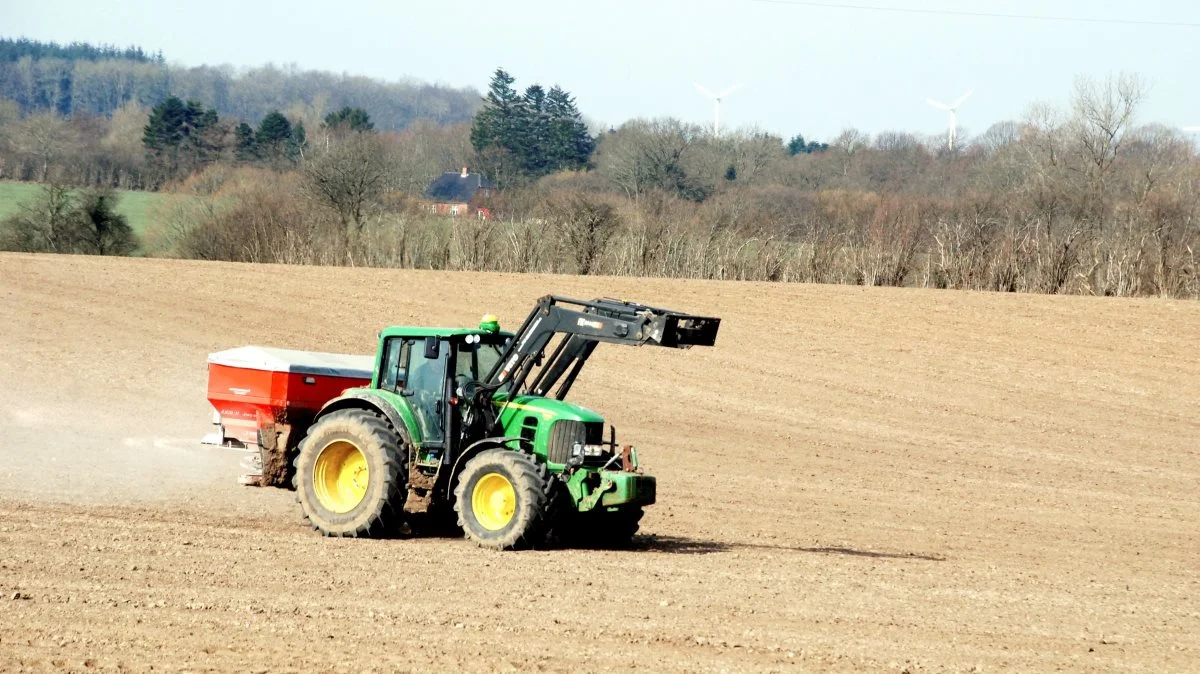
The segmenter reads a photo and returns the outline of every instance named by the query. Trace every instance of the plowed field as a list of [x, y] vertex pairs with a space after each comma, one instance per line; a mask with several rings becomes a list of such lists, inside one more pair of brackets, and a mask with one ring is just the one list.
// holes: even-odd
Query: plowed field
[[[288, 267], [0, 254], [0, 671], [50, 670], [283, 671], [626, 671], [1200, 671], [1200, 303], [814, 286]], [[515, 327], [536, 297], [551, 292], [579, 297], [616, 296], [724, 318], [714, 349], [600, 348], [571, 397], [606, 414], [659, 480], [659, 494], [631, 551], [558, 550], [497, 554], [460, 539], [325, 540], [303, 526], [290, 491], [237, 487], [239, 452], [198, 445], [212, 414], [204, 398], [206, 353], [245, 344], [367, 353], [384, 324], [472, 325], [487, 311]]]

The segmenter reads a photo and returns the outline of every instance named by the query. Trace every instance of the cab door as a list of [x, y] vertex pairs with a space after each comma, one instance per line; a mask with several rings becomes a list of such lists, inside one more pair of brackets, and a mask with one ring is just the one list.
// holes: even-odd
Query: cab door
[[447, 426], [447, 376], [450, 353], [449, 345], [437, 337], [408, 339], [408, 355], [404, 385], [401, 393], [408, 399], [422, 436], [422, 460], [427, 461], [430, 449], [439, 450], [445, 447]]

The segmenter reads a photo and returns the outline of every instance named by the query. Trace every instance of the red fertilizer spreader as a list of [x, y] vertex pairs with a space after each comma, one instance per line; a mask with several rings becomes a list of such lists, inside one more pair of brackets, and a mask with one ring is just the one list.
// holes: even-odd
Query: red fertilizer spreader
[[214, 409], [213, 422], [219, 429], [202, 437], [201, 443], [258, 450], [243, 464], [247, 471], [240, 481], [249, 485], [286, 484], [292, 467], [287, 465], [286, 457], [299, 443], [315, 415], [324, 404], [348, 388], [369, 385], [375, 360], [369, 356], [300, 351], [254, 346], [245, 346], [209, 354], [208, 359], [208, 381], [207, 398]]

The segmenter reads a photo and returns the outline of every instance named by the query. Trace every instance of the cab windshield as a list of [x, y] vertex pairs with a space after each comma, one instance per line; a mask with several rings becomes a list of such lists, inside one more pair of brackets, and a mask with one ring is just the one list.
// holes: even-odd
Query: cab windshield
[[466, 376], [476, 381], [480, 380], [490, 372], [499, 360], [506, 342], [506, 338], [491, 338], [483, 336], [484, 341], [473, 343], [457, 342], [455, 347], [457, 351], [456, 366], [456, 376]]

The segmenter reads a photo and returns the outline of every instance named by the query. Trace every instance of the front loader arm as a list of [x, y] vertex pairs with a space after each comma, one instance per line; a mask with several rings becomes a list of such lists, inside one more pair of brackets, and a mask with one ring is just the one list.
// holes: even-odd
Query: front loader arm
[[[612, 299], [578, 300], [551, 295], [539, 299], [533, 310], [511, 339], [498, 362], [482, 383], [492, 390], [510, 382], [509, 398], [522, 394], [544, 396], [559, 383], [552, 397], [563, 399], [598, 343], [605, 342], [637, 346], [645, 344], [676, 348], [713, 345], [719, 328], [720, 318], [704, 317]], [[545, 350], [556, 335], [563, 335], [546, 361], [542, 363]], [[530, 382], [534, 368], [540, 364], [541, 368]]]

